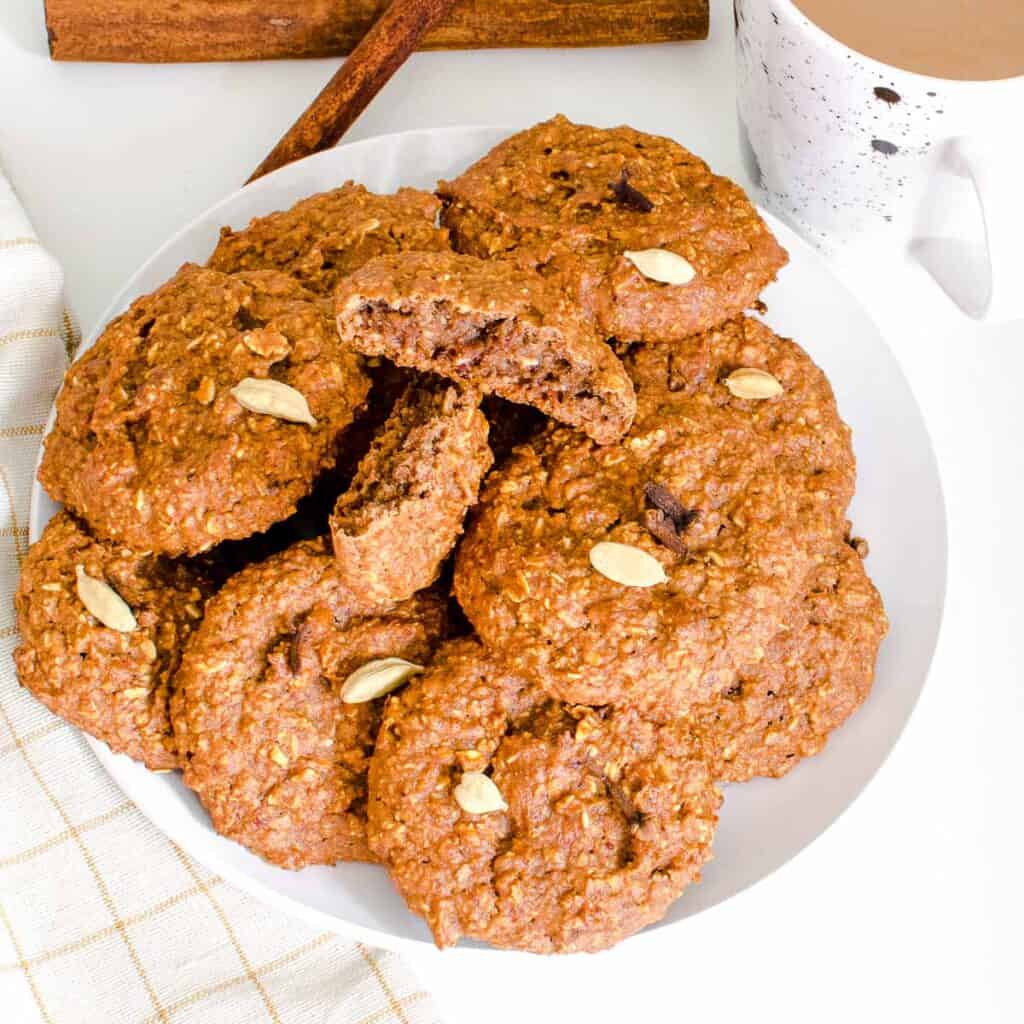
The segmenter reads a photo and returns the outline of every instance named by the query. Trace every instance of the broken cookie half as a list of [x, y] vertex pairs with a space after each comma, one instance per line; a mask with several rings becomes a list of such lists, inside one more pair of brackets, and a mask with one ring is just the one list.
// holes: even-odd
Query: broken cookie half
[[628, 432], [637, 408], [633, 386], [622, 364], [608, 346], [596, 336], [562, 294], [537, 274], [505, 263], [449, 253], [413, 253], [374, 259], [340, 284], [334, 301], [340, 338], [365, 355], [385, 357], [399, 365], [443, 376], [471, 388], [535, 407], [551, 417], [581, 430], [601, 445], [613, 442]]
[[476, 502], [480, 484], [493, 461], [488, 442], [488, 421], [480, 409], [478, 392], [464, 391], [435, 377], [408, 385], [362, 460], [348, 490], [340, 496], [329, 524], [342, 579], [353, 593], [371, 603], [402, 601], [436, 581], [442, 564], [460, 536], [466, 511]]

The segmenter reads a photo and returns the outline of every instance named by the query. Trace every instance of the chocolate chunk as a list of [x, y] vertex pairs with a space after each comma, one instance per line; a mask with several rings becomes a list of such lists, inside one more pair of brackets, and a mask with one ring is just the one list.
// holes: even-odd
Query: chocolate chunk
[[699, 511], [687, 508], [662, 484], [649, 482], [644, 486], [644, 491], [647, 502], [655, 509], [659, 510], [670, 518], [678, 532], [684, 532], [699, 516]]
[[632, 208], [640, 212], [649, 213], [654, 209], [654, 204], [650, 199], [637, 189], [628, 183], [629, 173], [624, 167], [617, 181], [609, 185], [617, 201], [621, 204]]
[[699, 516], [699, 512], [684, 506], [664, 485], [648, 482], [644, 488], [645, 497], [650, 507], [645, 511], [644, 525], [653, 536], [672, 551], [683, 555], [687, 552], [687, 548], [681, 536], [685, 531]]
[[671, 550], [680, 554], [686, 554], [688, 549], [680, 537], [677, 529], [672, 519], [659, 509], [647, 509], [645, 513], [644, 524], [646, 528], [658, 541]]

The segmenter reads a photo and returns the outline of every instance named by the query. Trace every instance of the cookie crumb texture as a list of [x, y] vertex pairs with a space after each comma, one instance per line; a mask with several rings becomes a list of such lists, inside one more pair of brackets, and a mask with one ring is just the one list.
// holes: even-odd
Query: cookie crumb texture
[[[369, 840], [411, 908], [426, 918], [439, 947], [452, 946], [462, 935], [503, 947], [546, 953], [602, 950], [658, 919], [689, 884], [699, 879], [701, 867], [709, 858], [720, 799], [698, 742], [684, 723], [655, 725], [630, 710], [565, 705], [552, 700], [532, 684], [500, 667], [475, 640], [462, 640], [443, 647], [431, 668], [388, 703], [370, 770]], [[464, 773], [487, 773], [509, 808], [476, 815], [461, 808], [454, 791]]]
[[[177, 554], [203, 552], [224, 539], [247, 537], [290, 515], [319, 472], [335, 464], [337, 441], [365, 400], [369, 385], [355, 354], [341, 345], [317, 301], [289, 276], [269, 270], [230, 275], [186, 264], [168, 283], [132, 304], [70, 368], [57, 401], [57, 420], [47, 440], [38, 478], [51, 496], [87, 521], [98, 534], [143, 551]], [[272, 378], [303, 394], [318, 424], [314, 427], [248, 411], [230, 394], [244, 378]]]
[[844, 723], [870, 694], [878, 649], [889, 627], [880, 596], [866, 574], [859, 556], [845, 544], [813, 572], [808, 591], [800, 596], [760, 660], [741, 667], [736, 684], [709, 705], [696, 709], [691, 719], [702, 734], [714, 760], [716, 777], [726, 782], [744, 782], [756, 776], [782, 777], [803, 759], [819, 753], [831, 733]]
[[635, 396], [626, 372], [610, 348], [596, 336], [562, 295], [532, 271], [522, 271], [507, 263], [482, 261], [471, 256], [420, 253], [374, 260], [340, 284], [335, 296], [340, 338], [365, 355], [386, 357], [399, 365], [444, 376], [465, 386], [533, 406], [557, 420], [573, 425], [600, 443], [610, 443], [627, 431], [635, 413]]
[[[844, 511], [853, 493], [855, 468], [849, 430], [840, 420], [827, 378], [797, 345], [777, 337], [758, 321], [742, 318], [687, 341], [632, 348], [623, 355], [638, 392], [638, 412], [632, 431], [618, 444], [602, 447], [554, 425], [520, 448], [489, 479], [457, 555], [454, 590], [464, 611], [484, 642], [560, 699], [594, 705], [625, 703], [654, 718], [670, 718], [732, 686], [740, 665], [760, 659], [822, 552], [835, 550], [845, 530]], [[620, 585], [594, 570], [589, 552], [601, 541], [638, 547], [662, 564], [667, 581], [644, 589]], [[783, 383], [784, 395], [758, 403], [734, 397], [721, 381], [738, 366], [761, 366]], [[666, 491], [693, 516], [669, 546], [648, 526], [651, 495]]]
[[276, 269], [288, 273], [316, 295], [329, 297], [340, 280], [374, 257], [410, 251], [448, 251], [448, 230], [436, 227], [441, 203], [433, 194], [406, 187], [391, 195], [378, 195], [351, 181], [337, 189], [306, 198], [287, 210], [254, 219], [244, 230], [222, 228], [220, 240], [207, 266], [227, 273], [257, 269]]
[[339, 498], [330, 525], [340, 578], [357, 597], [371, 603], [404, 600], [436, 581], [442, 564], [460, 536], [467, 509], [476, 503], [481, 481], [492, 464], [487, 420], [479, 407], [479, 394], [460, 391], [448, 383], [426, 382], [410, 385], [393, 410], [361, 463], [349, 489]]
[[367, 661], [396, 656], [419, 664], [428, 660], [444, 629], [444, 600], [430, 591], [399, 604], [371, 609], [360, 602], [343, 586], [326, 540], [303, 542], [234, 576], [208, 605], [203, 623], [182, 659], [171, 714], [184, 762], [184, 778], [209, 812], [214, 828], [270, 862], [288, 868], [370, 858], [365, 839], [366, 774], [384, 701], [343, 704], [339, 691], [346, 678]]
[[[575, 124], [560, 115], [503, 141], [454, 181], [439, 183], [439, 194], [446, 204], [442, 220], [451, 230], [456, 249], [482, 258], [504, 258], [540, 271], [564, 287], [604, 334], [629, 341], [663, 342], [712, 328], [749, 308], [789, 259], [742, 190], [735, 183], [713, 174], [703, 161], [672, 140], [623, 127], [607, 129]], [[665, 285], [649, 280], [624, 256], [624, 252], [659, 248], [682, 256], [696, 273], [687, 284]]]
[[[172, 733], [168, 706], [174, 674], [185, 642], [199, 624], [208, 587], [205, 578], [183, 565], [153, 556], [139, 554], [114, 543], [97, 540], [68, 512], [60, 512], [52, 519], [23, 562], [15, 604], [21, 643], [13, 654], [19, 681], [53, 712], [105, 743], [116, 753], [123, 753], [158, 771], [180, 766], [177, 747]], [[136, 619], [136, 629], [126, 634], [104, 626], [83, 606], [76, 589], [76, 568], [107, 584], [129, 605]]]

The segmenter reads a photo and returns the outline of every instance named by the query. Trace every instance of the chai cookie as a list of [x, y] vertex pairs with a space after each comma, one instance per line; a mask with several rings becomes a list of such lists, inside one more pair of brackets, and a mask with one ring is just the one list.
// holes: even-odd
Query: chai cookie
[[[599, 447], [579, 435], [553, 425], [518, 450], [489, 479], [457, 555], [454, 587], [459, 602], [483, 641], [559, 699], [595, 705], [628, 704], [655, 718], [672, 717], [734, 685], [739, 666], [755, 659], [776, 633], [821, 553], [834, 550], [842, 538], [845, 509], [853, 493], [855, 469], [849, 430], [840, 420], [827, 378], [795, 343], [778, 338], [758, 320], [741, 319], [682, 342], [636, 346], [624, 356], [638, 393], [638, 413], [631, 432], [618, 444]], [[773, 383], [773, 397], [743, 398], [734, 393], [736, 370], [758, 370]]]
[[443, 217], [457, 249], [483, 258], [503, 258], [540, 271], [560, 283], [606, 335], [632, 341], [662, 342], [712, 328], [750, 307], [788, 258], [742, 190], [673, 140], [623, 127], [604, 129], [575, 124], [560, 116], [506, 139], [454, 181], [439, 183], [439, 193], [446, 205]]
[[50, 521], [39, 540], [31, 547], [23, 563], [14, 603], [21, 642], [13, 654], [19, 681], [53, 712], [106, 744], [115, 752], [126, 754], [156, 771], [179, 767], [178, 749], [171, 730], [168, 707], [174, 675], [185, 643], [199, 623], [209, 587], [204, 577], [186, 566], [97, 539], [69, 513], [61, 511]]
[[369, 385], [355, 354], [340, 344], [320, 305], [289, 276], [269, 270], [231, 275], [186, 264], [168, 283], [132, 304], [70, 368], [57, 401], [57, 416], [38, 475], [49, 494], [81, 516], [97, 533], [140, 550], [175, 554], [201, 552], [224, 540], [247, 537], [290, 515], [321, 471], [334, 465], [338, 440], [365, 399]]
[[340, 188], [306, 198], [289, 209], [252, 220], [248, 226], [240, 231], [222, 227], [220, 240], [208, 263], [211, 268], [230, 273], [243, 270], [276, 269], [291, 274], [316, 295], [330, 297], [339, 280], [376, 256], [423, 250], [440, 251], [449, 250], [447, 230], [437, 226], [440, 202], [433, 194], [406, 187], [391, 195], [376, 195], [357, 183], [348, 182]]
[[487, 440], [489, 423], [479, 407], [479, 395], [436, 380], [411, 384], [398, 401], [362, 461], [348, 490], [340, 496], [329, 522], [341, 580], [359, 598], [370, 603], [403, 600], [433, 583], [460, 534], [467, 509], [475, 504], [482, 479], [493, 462]]
[[369, 858], [365, 838], [366, 771], [382, 709], [383, 700], [348, 701], [367, 694], [348, 694], [344, 687], [349, 675], [373, 661], [396, 657], [422, 666], [441, 637], [445, 601], [430, 591], [397, 605], [368, 608], [343, 586], [326, 541], [304, 541], [234, 576], [208, 605], [203, 625], [191, 641], [176, 677], [172, 717], [184, 761], [184, 778], [208, 811], [215, 829], [272, 863], [289, 868]]
[[630, 709], [569, 706], [548, 698], [539, 688], [502, 667], [474, 640], [459, 640], [442, 647], [430, 668], [387, 704], [370, 770], [369, 841], [412, 910], [425, 917], [439, 947], [452, 946], [462, 935], [503, 947], [546, 953], [603, 950], [663, 916], [670, 904], [695, 880], [709, 857], [720, 798], [699, 744], [685, 723], [652, 724]]
[[807, 757], [819, 753], [830, 735], [858, 709], [870, 693], [877, 652], [888, 626], [881, 598], [866, 574], [860, 557], [845, 543], [813, 572], [808, 591], [800, 597], [759, 660], [740, 667], [736, 684], [708, 705], [695, 709], [692, 720], [705, 739], [715, 761], [717, 778], [740, 783], [756, 776], [781, 777]]
[[636, 410], [633, 388], [619, 360], [582, 320], [565, 298], [538, 275], [499, 261], [486, 261], [450, 253], [415, 253], [373, 260], [341, 283], [336, 293], [337, 324], [342, 340], [367, 356], [383, 356], [399, 365], [441, 375], [468, 387], [535, 407], [553, 418], [576, 427], [600, 443], [609, 443], [625, 434]]

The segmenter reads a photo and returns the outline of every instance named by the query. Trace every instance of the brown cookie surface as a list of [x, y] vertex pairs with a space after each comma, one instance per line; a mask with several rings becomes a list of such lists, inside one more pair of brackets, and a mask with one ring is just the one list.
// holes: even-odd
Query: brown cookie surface
[[[443, 215], [457, 249], [480, 257], [510, 259], [523, 266], [537, 269], [561, 284], [607, 336], [633, 341], [662, 342], [714, 327], [750, 307], [788, 258], [741, 189], [729, 180], [713, 174], [705, 163], [673, 140], [623, 127], [604, 129], [575, 124], [560, 116], [506, 139], [454, 181], [439, 183], [439, 193], [447, 206]], [[686, 284], [664, 284], [644, 276], [624, 253], [659, 248], [682, 256], [696, 273]]]
[[[365, 399], [369, 385], [354, 353], [339, 344], [332, 326], [313, 297], [288, 276], [269, 270], [230, 275], [186, 264], [168, 283], [132, 304], [70, 368], [57, 401], [57, 419], [46, 445], [38, 477], [51, 496], [82, 516], [97, 533], [140, 550], [176, 554], [201, 552], [226, 539], [244, 538], [291, 514], [320, 471], [335, 464], [337, 441]], [[231, 392], [244, 379], [276, 380], [302, 394], [317, 424], [313, 426], [246, 409]]]
[[369, 858], [365, 837], [366, 769], [384, 702], [344, 703], [339, 689], [351, 673], [376, 658], [399, 657], [419, 664], [428, 659], [443, 630], [444, 601], [429, 591], [395, 606], [367, 609], [342, 585], [326, 541], [304, 541], [234, 576], [208, 605], [203, 624], [189, 646], [176, 677], [172, 716], [184, 762], [184, 778], [209, 812], [215, 829], [272, 863], [289, 868]]
[[600, 443], [611, 442], [627, 431], [635, 411], [635, 397], [628, 376], [611, 349], [596, 337], [565, 297], [534, 272], [521, 270], [509, 263], [447, 253], [414, 253], [373, 260], [341, 283], [336, 293], [337, 323], [342, 340], [367, 356], [383, 356], [400, 365], [443, 376], [471, 388], [535, 407], [551, 417], [579, 428]]
[[[425, 917], [439, 946], [452, 946], [462, 935], [505, 947], [545, 953], [600, 950], [659, 919], [708, 861], [720, 798], [699, 746], [684, 724], [653, 725], [630, 710], [573, 707], [548, 698], [534, 685], [500, 667], [475, 640], [459, 640], [442, 647], [429, 670], [388, 702], [370, 770], [369, 834], [371, 844], [412, 909]], [[459, 802], [476, 773], [483, 773], [497, 789], [499, 801], [489, 813], [471, 812]]]
[[487, 441], [489, 423], [479, 407], [479, 395], [436, 380], [410, 384], [395, 406], [362, 461], [348, 490], [340, 496], [329, 523], [341, 581], [359, 598], [370, 603], [403, 600], [433, 583], [460, 533], [467, 509], [476, 502], [480, 484], [493, 460]]
[[[21, 643], [13, 654], [19, 681], [53, 712], [105, 743], [115, 752], [123, 753], [158, 771], [180, 766], [168, 710], [172, 681], [186, 641], [199, 624], [208, 585], [203, 577], [184, 566], [158, 557], [137, 554], [119, 545], [95, 539], [79, 521], [63, 510], [51, 520], [37, 543], [32, 546], [23, 563], [15, 603]], [[79, 594], [78, 567], [85, 575], [112, 589], [129, 607], [137, 625], [125, 633], [104, 624], [86, 608]]]
[[[624, 357], [638, 393], [638, 413], [632, 431], [618, 444], [602, 447], [554, 425], [520, 448], [489, 478], [457, 555], [454, 592], [483, 641], [560, 699], [596, 705], [622, 702], [655, 717], [671, 717], [733, 685], [739, 665], [754, 660], [773, 637], [821, 553], [833, 551], [841, 539], [855, 471], [849, 431], [840, 419], [826, 377], [797, 345], [777, 337], [760, 322], [743, 318], [683, 342], [636, 347]], [[592, 561], [596, 545], [624, 544], [629, 561], [657, 570], [649, 586], [628, 585], [602, 574]], [[761, 401], [734, 397], [724, 379], [744, 366], [769, 372], [781, 383], [781, 395]]]
[[824, 747], [829, 735], [851, 716], [870, 694], [877, 652], [889, 625], [880, 596], [865, 572], [861, 558], [845, 543], [812, 573], [809, 590], [798, 599], [776, 637], [766, 646], [762, 659], [741, 667], [736, 684], [716, 700], [693, 711], [690, 719], [705, 739], [715, 763], [717, 777], [724, 781], [741, 782], [756, 776], [782, 777], [804, 758], [815, 755]]
[[436, 226], [441, 202], [432, 194], [406, 187], [391, 195], [377, 195], [350, 181], [340, 188], [304, 199], [289, 209], [255, 219], [244, 229], [237, 231], [222, 227], [220, 240], [208, 263], [211, 268], [230, 273], [243, 270], [276, 269], [291, 274], [316, 295], [330, 296], [339, 280], [376, 256], [423, 250], [438, 251], [449, 250], [447, 230]]

